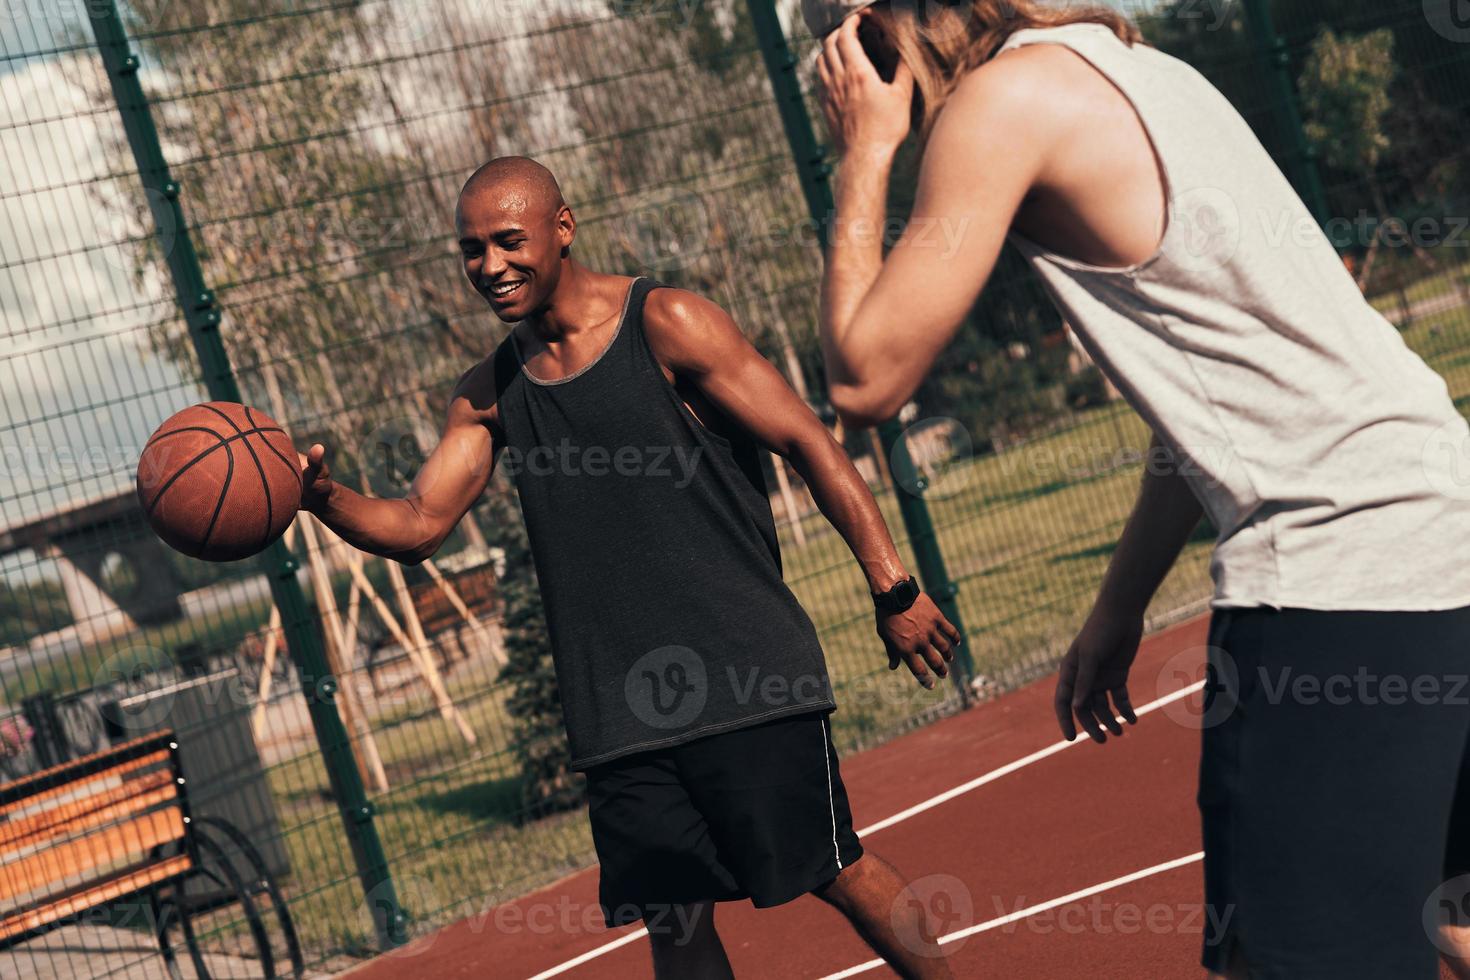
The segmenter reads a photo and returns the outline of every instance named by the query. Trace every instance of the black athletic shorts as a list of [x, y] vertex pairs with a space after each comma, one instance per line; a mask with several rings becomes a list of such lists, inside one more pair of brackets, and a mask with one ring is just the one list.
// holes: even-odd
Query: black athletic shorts
[[1438, 976], [1435, 920], [1441, 904], [1470, 913], [1470, 845], [1470, 607], [1446, 611], [1395, 612], [1246, 609], [1216, 610], [1212, 615], [1198, 801], [1202, 818], [1206, 904], [1203, 966], [1224, 973], [1236, 942], [1254, 980], [1432, 979]]
[[636, 753], [586, 769], [592, 833], [601, 868], [599, 897], [608, 927], [645, 919], [651, 929], [670, 921], [673, 905], [750, 898], [757, 908], [780, 905], [826, 884], [862, 855], [830, 737], [828, 711], [795, 715], [670, 747]]

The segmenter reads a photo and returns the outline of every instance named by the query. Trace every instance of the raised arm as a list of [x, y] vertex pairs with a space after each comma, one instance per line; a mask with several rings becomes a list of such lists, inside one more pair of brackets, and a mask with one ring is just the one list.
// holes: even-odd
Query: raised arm
[[465, 374], [452, 392], [440, 441], [424, 463], [404, 498], [370, 498], [332, 480], [325, 459], [325, 447], [317, 443], [301, 458], [305, 487], [301, 509], [312, 512], [348, 543], [361, 550], [413, 565], [433, 555], [487, 486], [503, 440], [496, 439], [494, 418], [477, 393], [487, 382], [489, 372], [476, 368]]
[[[734, 424], [740, 426], [770, 450], [788, 459], [810, 488], [821, 511], [844, 538], [863, 571], [872, 592], [883, 592], [909, 577], [873, 497], [847, 455], [806, 403], [793, 391], [777, 370], [749, 343], [729, 316], [717, 305], [683, 290], [661, 289], [650, 293], [645, 310], [645, 329], [654, 352], [676, 381], [686, 381]], [[934, 685], [933, 673], [944, 678], [959, 633], [925, 594], [904, 614], [878, 614], [878, 631], [888, 652], [890, 670], [903, 661], [926, 688]]]
[[859, 427], [875, 424], [897, 414], [970, 311], [993, 270], [1014, 215], [1041, 173], [1061, 130], [1043, 67], [1033, 59], [1003, 57], [968, 74], [948, 100], [925, 147], [914, 206], [904, 233], [884, 259], [881, 238], [891, 163], [907, 130], [908, 74], [901, 69], [892, 83], [883, 83], [856, 39], [856, 18], [827, 38], [819, 64], [828, 123], [842, 156], [837, 172], [837, 201], [823, 280], [820, 328], [833, 405], [846, 424]]

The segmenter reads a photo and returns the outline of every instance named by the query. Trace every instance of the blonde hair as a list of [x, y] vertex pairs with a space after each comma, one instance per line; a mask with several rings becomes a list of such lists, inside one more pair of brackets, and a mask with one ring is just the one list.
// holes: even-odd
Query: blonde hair
[[1106, 7], [1095, 5], [1048, 6], [1035, 0], [891, 0], [872, 7], [898, 53], [914, 75], [916, 93], [913, 122], [923, 144], [927, 139], [941, 108], [965, 73], [992, 59], [1009, 35], [1021, 29], [1052, 27], [1076, 23], [1101, 23], [1128, 45], [1142, 42], [1142, 34], [1127, 17]]

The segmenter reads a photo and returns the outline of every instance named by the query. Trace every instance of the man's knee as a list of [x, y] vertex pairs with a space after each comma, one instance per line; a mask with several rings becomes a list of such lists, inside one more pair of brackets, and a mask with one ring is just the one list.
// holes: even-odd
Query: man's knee
[[852, 907], [872, 865], [861, 859], [841, 869], [833, 879], [813, 890], [813, 894], [830, 904], [842, 909]]

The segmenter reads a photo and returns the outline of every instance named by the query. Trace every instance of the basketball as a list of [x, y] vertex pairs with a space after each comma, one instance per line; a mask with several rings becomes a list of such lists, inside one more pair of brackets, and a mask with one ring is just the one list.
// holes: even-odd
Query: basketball
[[292, 439], [279, 424], [258, 409], [232, 402], [214, 401], [191, 406], [171, 416], [151, 435], [138, 460], [136, 487], [138, 500], [152, 529], [169, 546], [190, 557], [217, 562], [235, 561], [261, 552], [284, 532], [296, 515], [302, 494], [301, 469]]

